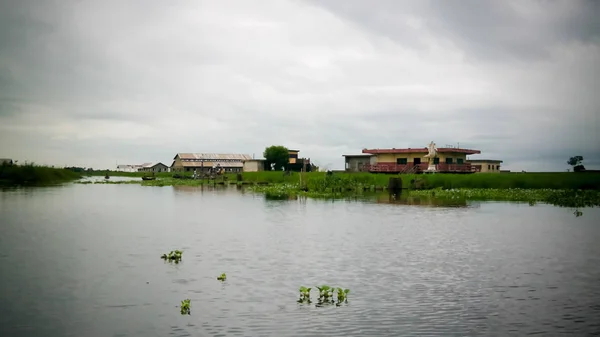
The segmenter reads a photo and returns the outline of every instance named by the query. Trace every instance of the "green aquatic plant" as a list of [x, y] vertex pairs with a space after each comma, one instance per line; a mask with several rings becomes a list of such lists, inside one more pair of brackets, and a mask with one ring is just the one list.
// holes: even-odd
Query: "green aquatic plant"
[[337, 290], [337, 297], [338, 303], [347, 302], [347, 294], [351, 291], [348, 289], [343, 289], [338, 287]]
[[323, 285], [320, 287], [316, 287], [319, 291], [319, 298], [324, 300], [328, 300], [332, 297], [334, 289], [327, 285]]
[[191, 301], [190, 299], [186, 299], [182, 301], [181, 300], [181, 304], [180, 311], [182, 315], [190, 315], [191, 311]]
[[300, 297], [298, 301], [300, 303], [311, 303], [310, 296], [310, 292], [312, 288], [307, 288], [303, 286], [299, 287]]
[[175, 251], [171, 251], [167, 256], [167, 254], [163, 254], [161, 257], [162, 259], [166, 261], [178, 263], [181, 262], [182, 258], [182, 254], [183, 252], [179, 250], [173, 250]]
[[226, 275], [227, 274], [223, 273], [221, 275], [217, 277], [217, 280], [221, 281], [225, 281], [226, 279]]

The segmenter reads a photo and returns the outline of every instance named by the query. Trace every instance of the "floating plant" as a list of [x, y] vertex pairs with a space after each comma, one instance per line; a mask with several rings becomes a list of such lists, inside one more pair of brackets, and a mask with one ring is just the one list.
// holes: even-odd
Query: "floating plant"
[[176, 251], [172, 251], [167, 255], [168, 254], [163, 254], [161, 257], [163, 260], [178, 263], [182, 260], [182, 254], [183, 252], [179, 250], [174, 250]]
[[181, 314], [184, 315], [190, 315], [191, 311], [191, 301], [190, 299], [186, 299], [182, 301], [181, 302]]
[[225, 281], [226, 279], [226, 275], [227, 274], [223, 273], [221, 275], [217, 277], [217, 280], [221, 281]]
[[300, 303], [311, 303], [310, 296], [310, 292], [312, 288], [307, 288], [303, 286], [299, 287], [300, 297], [298, 301]]
[[[319, 294], [317, 306], [322, 306], [326, 304], [334, 304], [339, 306], [343, 303], [347, 303], [347, 297], [350, 290], [339, 287], [331, 287], [327, 285], [315, 286], [319, 290]], [[298, 303], [311, 303], [310, 294], [311, 288], [302, 287], [299, 288], [300, 296]], [[336, 298], [337, 302], [333, 299]]]

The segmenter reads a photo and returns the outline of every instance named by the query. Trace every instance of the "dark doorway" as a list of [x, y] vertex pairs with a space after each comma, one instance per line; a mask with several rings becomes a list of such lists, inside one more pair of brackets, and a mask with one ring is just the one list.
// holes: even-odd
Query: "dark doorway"
[[418, 165], [421, 164], [421, 158], [414, 158], [414, 165]]

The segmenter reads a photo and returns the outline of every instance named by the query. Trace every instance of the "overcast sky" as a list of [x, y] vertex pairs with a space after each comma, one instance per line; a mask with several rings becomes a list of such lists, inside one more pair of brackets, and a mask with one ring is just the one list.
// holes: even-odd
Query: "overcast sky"
[[275, 144], [296, 148], [323, 168], [343, 168], [342, 154], [360, 153], [362, 148], [425, 147], [432, 139], [440, 147], [450, 144], [482, 150], [480, 158], [504, 160], [504, 169], [538, 171], [567, 169], [568, 156], [583, 155], [585, 167], [600, 169], [599, 111], [600, 107], [600, 1], [504, 0], [489, 1], [313, 0], [198, 1], [124, 0], [0, 0], [0, 157], [50, 164], [108, 168], [121, 164], [161, 161], [169, 166], [176, 152], [246, 153], [260, 158], [265, 147]]

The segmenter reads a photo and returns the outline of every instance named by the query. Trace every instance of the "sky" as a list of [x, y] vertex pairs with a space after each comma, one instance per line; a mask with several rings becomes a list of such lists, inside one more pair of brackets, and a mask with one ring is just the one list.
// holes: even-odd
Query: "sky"
[[448, 144], [482, 151], [470, 158], [503, 160], [503, 168], [515, 171], [566, 171], [569, 156], [582, 155], [587, 169], [600, 169], [599, 113], [600, 107], [600, 1], [568, 0], [464, 0], [460, 1], [348, 0], [211, 0], [102, 0], [0, 0], [0, 157], [48, 165], [114, 168], [116, 164], [162, 162], [169, 165], [177, 152], [244, 153], [260, 158], [266, 146], [281, 145], [296, 149], [323, 169], [343, 169], [343, 154], [359, 154], [363, 148], [424, 147], [432, 140], [441, 148]]

